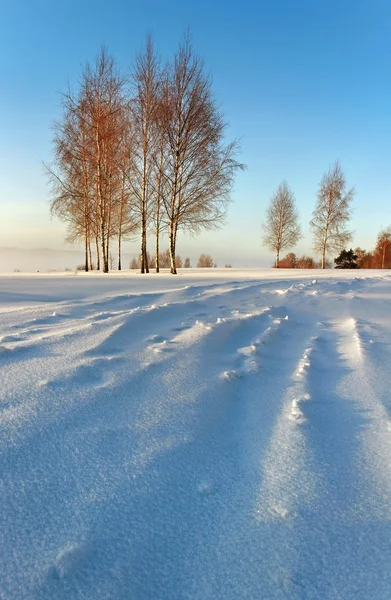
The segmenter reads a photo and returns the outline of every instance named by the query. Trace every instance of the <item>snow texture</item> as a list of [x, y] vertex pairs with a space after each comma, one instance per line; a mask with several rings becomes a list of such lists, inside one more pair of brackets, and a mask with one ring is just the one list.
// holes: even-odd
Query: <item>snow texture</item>
[[388, 600], [391, 596], [391, 276], [386, 272], [355, 272], [242, 271], [213, 269], [141, 277], [133, 273], [111, 274], [0, 276], [0, 462], [0, 600], [235, 600], [239, 599]]

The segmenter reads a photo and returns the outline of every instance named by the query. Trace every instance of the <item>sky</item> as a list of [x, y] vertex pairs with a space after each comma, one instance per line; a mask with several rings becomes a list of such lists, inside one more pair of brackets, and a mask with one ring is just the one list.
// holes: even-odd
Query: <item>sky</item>
[[[294, 191], [304, 235], [295, 250], [297, 254], [312, 253], [312, 237], [308, 226], [321, 176], [337, 158], [341, 162], [348, 184], [356, 189], [351, 227], [354, 231], [353, 247], [374, 248], [379, 229], [391, 224], [391, 3], [387, 0], [265, 0], [239, 2], [214, 0], [183, 1], [91, 0], [59, 2], [44, 0], [0, 1], [0, 247], [65, 249], [63, 225], [57, 220], [51, 220], [48, 207], [50, 195], [42, 164], [51, 160], [52, 123], [60, 114], [60, 94], [70, 84], [75, 90], [85, 61], [93, 61], [103, 43], [124, 72], [129, 72], [136, 53], [143, 49], [146, 35], [151, 32], [163, 61], [172, 56], [187, 27], [191, 28], [194, 49], [205, 60], [205, 67], [212, 77], [214, 94], [228, 122], [227, 139], [241, 138], [240, 160], [248, 166], [237, 178], [225, 225], [218, 233], [204, 233], [196, 238], [180, 235], [177, 252], [195, 259], [202, 251], [212, 254], [220, 265], [229, 262], [236, 266], [266, 266], [273, 263], [273, 254], [261, 246], [261, 225], [270, 197], [284, 178]], [[138, 252], [138, 242], [125, 247], [130, 254]]]

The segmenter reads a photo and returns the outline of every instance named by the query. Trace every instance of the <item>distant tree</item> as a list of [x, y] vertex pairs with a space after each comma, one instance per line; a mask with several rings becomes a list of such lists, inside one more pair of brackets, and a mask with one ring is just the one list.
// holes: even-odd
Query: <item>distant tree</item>
[[374, 259], [374, 257], [372, 252], [367, 252], [363, 258], [359, 266], [359, 268], [366, 269], [371, 269], [375, 268]]
[[164, 251], [161, 251], [159, 254], [159, 267], [162, 268], [170, 268], [170, 253], [168, 249]]
[[[141, 255], [137, 257], [133, 257], [130, 264], [130, 269], [135, 270], [140, 269], [141, 263], [141, 256], [143, 255], [139, 254]], [[153, 258], [149, 252], [147, 250], [146, 254], [145, 259], [148, 263], [148, 264], [152, 264], [153, 260]]]
[[365, 258], [366, 254], [367, 254], [365, 250], [360, 248], [361, 247], [357, 247], [354, 251], [354, 253], [357, 257], [357, 263], [359, 268], [362, 268], [362, 264]]
[[190, 258], [188, 257], [186, 257], [184, 263], [184, 268], [191, 268]]
[[310, 223], [314, 236], [314, 249], [321, 254], [321, 268], [325, 269], [326, 253], [331, 250], [341, 250], [351, 240], [352, 234], [345, 228], [351, 216], [350, 204], [354, 196], [354, 187], [346, 191], [346, 181], [340, 165], [337, 161], [323, 177], [321, 181], [318, 193], [318, 200]]
[[342, 250], [339, 256], [334, 259], [336, 269], [354, 269], [359, 268], [357, 263], [358, 257], [354, 252], [353, 249], [348, 250]]
[[225, 268], [232, 268], [232, 265], [230, 264], [225, 264]]
[[373, 268], [373, 264], [374, 260], [373, 257], [373, 253], [367, 251], [358, 247], [354, 250], [354, 252], [357, 256], [357, 260], [358, 268], [363, 269], [368, 269]]
[[130, 264], [130, 269], [132, 270], [136, 270], [140, 268], [140, 258], [133, 257]]
[[297, 258], [295, 253], [288, 253], [279, 263], [279, 268], [296, 268], [297, 264]]
[[378, 235], [377, 244], [374, 253], [374, 260], [376, 267], [374, 268], [387, 269], [391, 268], [391, 226], [381, 231]]
[[213, 259], [210, 255], [206, 254], [201, 254], [198, 260], [197, 264], [197, 268], [211, 268], [215, 266], [214, 263]]
[[[159, 253], [159, 261], [158, 261], [160, 268], [170, 268], [171, 266], [171, 260], [169, 248]], [[182, 268], [183, 264], [181, 257], [177, 255], [175, 260], [176, 268]], [[156, 257], [152, 257], [154, 258], [152, 260], [156, 262]]]
[[296, 264], [296, 268], [303, 269], [313, 269], [317, 268], [317, 265], [313, 257], [302, 256], [297, 260]]
[[264, 245], [276, 253], [275, 267], [279, 268], [279, 258], [281, 250], [294, 246], [302, 236], [297, 209], [296, 210], [294, 195], [285, 180], [279, 186], [277, 190], [271, 199], [266, 215], [266, 221], [262, 226], [263, 233], [262, 237]]

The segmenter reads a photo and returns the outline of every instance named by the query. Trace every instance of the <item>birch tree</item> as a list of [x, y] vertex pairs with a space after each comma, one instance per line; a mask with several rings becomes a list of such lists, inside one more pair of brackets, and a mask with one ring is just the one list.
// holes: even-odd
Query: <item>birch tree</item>
[[391, 268], [391, 227], [387, 227], [389, 228], [384, 229], [378, 234], [377, 243], [374, 253], [374, 260], [376, 268], [387, 269]]
[[290, 189], [286, 181], [280, 184], [275, 193], [272, 197], [266, 215], [266, 220], [262, 227], [262, 234], [263, 244], [276, 253], [275, 263], [275, 267], [279, 269], [280, 251], [293, 247], [302, 236], [298, 213], [295, 204], [294, 194]]
[[91, 248], [91, 237], [93, 213], [93, 203], [91, 195], [90, 143], [83, 113], [84, 106], [80, 98], [75, 98], [69, 90], [62, 98], [62, 106], [63, 112], [61, 120], [54, 124], [54, 137], [53, 141], [55, 161], [53, 166], [44, 165], [52, 186], [52, 198], [50, 204], [51, 214], [56, 216], [67, 224], [67, 242], [72, 243], [83, 240], [85, 253], [85, 262], [84, 267], [87, 272], [92, 267]]
[[95, 178], [95, 193], [99, 223], [99, 232], [103, 272], [109, 272], [109, 245], [112, 234], [112, 224], [113, 208], [116, 202], [116, 192], [118, 192], [118, 165], [125, 125], [123, 118], [124, 94], [124, 81], [117, 72], [114, 60], [102, 49], [96, 60], [94, 68], [87, 64], [83, 74], [82, 83], [82, 91], [87, 108], [87, 116], [86, 121], [91, 133], [94, 145], [91, 155]]
[[171, 273], [176, 274], [176, 264], [175, 260], [177, 233], [180, 228], [195, 233], [201, 230], [218, 228], [222, 224], [237, 170], [244, 167], [235, 158], [238, 145], [236, 141], [225, 145], [224, 139], [226, 124], [218, 109], [212, 94], [210, 78], [205, 75], [202, 61], [193, 52], [188, 34], [176, 53], [173, 63], [168, 69], [164, 84], [165, 107], [159, 112], [160, 126], [164, 136], [167, 162], [163, 175], [166, 192], [163, 196], [163, 208], [168, 225], [171, 262]]
[[73, 242], [83, 238], [85, 246], [85, 270], [92, 267], [91, 239], [95, 238], [97, 266], [102, 265], [104, 273], [109, 271], [110, 240], [118, 236], [120, 253], [121, 239], [132, 231], [134, 226], [128, 204], [129, 193], [124, 176], [126, 169], [124, 148], [128, 127], [124, 94], [124, 82], [117, 72], [113, 59], [102, 49], [93, 66], [87, 65], [84, 70], [78, 95], [69, 92], [63, 96], [63, 113], [61, 121], [55, 124], [54, 148], [55, 164], [48, 171], [52, 184], [53, 197], [50, 210], [68, 224], [67, 240]]
[[132, 180], [132, 188], [139, 216], [141, 239], [140, 259], [141, 273], [149, 273], [149, 268], [147, 257], [147, 228], [150, 215], [153, 190], [153, 184], [152, 180], [155, 168], [156, 144], [156, 114], [159, 102], [160, 70], [160, 63], [155, 53], [151, 36], [147, 37], [145, 52], [138, 55], [133, 74], [133, 85], [135, 93], [130, 105], [132, 113], [135, 141]]
[[352, 233], [346, 227], [351, 215], [351, 210], [350, 206], [355, 194], [354, 188], [347, 189], [346, 180], [341, 168], [340, 164], [337, 160], [335, 163], [322, 178], [318, 193], [318, 199], [316, 207], [312, 214], [312, 219], [310, 225], [314, 235], [314, 249], [321, 254], [321, 268], [324, 269], [326, 264], [326, 254], [330, 251], [340, 251], [352, 240]]

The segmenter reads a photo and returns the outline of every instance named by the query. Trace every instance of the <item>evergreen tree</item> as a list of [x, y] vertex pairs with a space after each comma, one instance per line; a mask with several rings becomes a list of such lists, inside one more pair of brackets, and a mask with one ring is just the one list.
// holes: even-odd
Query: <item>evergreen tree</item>
[[354, 269], [359, 268], [357, 263], [358, 257], [351, 248], [350, 250], [342, 250], [339, 256], [333, 260], [336, 264], [335, 268], [340, 269]]

